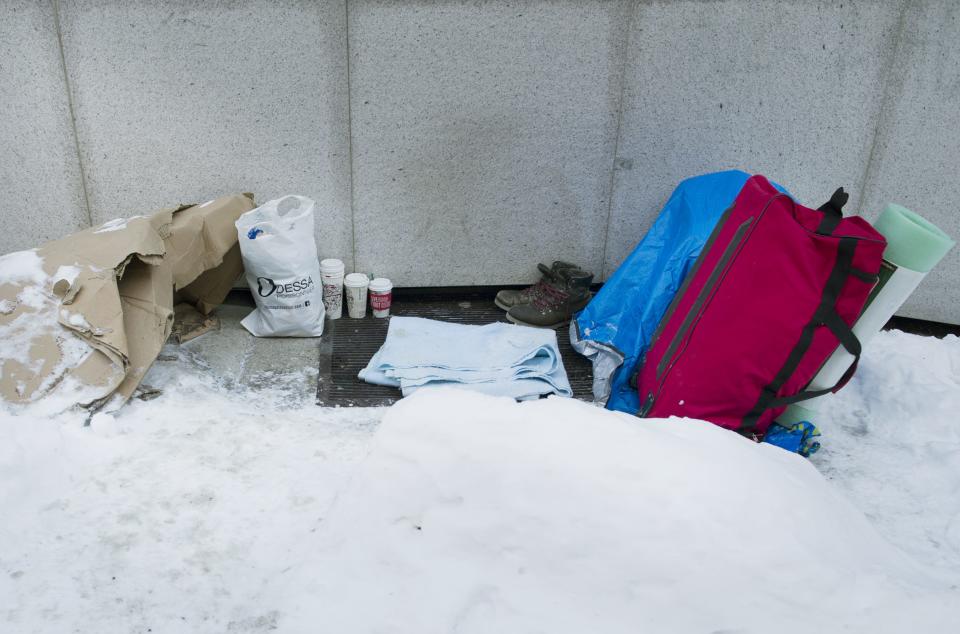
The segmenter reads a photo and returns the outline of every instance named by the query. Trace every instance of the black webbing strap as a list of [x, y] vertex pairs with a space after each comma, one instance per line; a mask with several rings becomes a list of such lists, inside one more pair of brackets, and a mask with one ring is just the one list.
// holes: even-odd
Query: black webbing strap
[[823, 212], [823, 217], [816, 230], [817, 233], [830, 236], [837, 227], [842, 219], [842, 209], [850, 197], [841, 187], [836, 190], [828, 202], [820, 206], [818, 210]]
[[793, 395], [785, 396], [774, 399], [771, 404], [772, 408], [782, 407], [837, 391], [843, 387], [853, 376], [857, 368], [859, 360], [859, 355], [857, 355], [854, 361], [848, 368], [837, 384], [829, 388], [825, 388], [816, 390], [805, 390]]
[[805, 390], [792, 395], [775, 398], [768, 407], [777, 408], [838, 391], [852, 378], [857, 369], [861, 353], [861, 344], [851, 329], [835, 312], [830, 312], [828, 321], [825, 325], [830, 328], [847, 351], [854, 356], [854, 360], [834, 386], [816, 390]]
[[[755, 427], [760, 416], [768, 409], [782, 406], [838, 390], [851, 378], [859, 360], [861, 346], [853, 332], [836, 312], [836, 303], [847, 279], [851, 273], [853, 257], [857, 242], [856, 238], [844, 237], [839, 240], [837, 255], [833, 268], [824, 287], [820, 302], [809, 322], [805, 325], [797, 342], [781, 368], [770, 383], [763, 388], [755, 405], [744, 418], [739, 429], [740, 433], [748, 433]], [[855, 361], [837, 384], [830, 389], [807, 391], [784, 397], [776, 397], [779, 391], [796, 370], [812, 343], [816, 329], [822, 326], [829, 328], [846, 350], [855, 357]]]

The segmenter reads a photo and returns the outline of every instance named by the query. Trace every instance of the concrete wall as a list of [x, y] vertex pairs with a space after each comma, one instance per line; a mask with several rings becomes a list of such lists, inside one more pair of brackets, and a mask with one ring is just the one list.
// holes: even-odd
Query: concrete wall
[[[84, 0], [0, 0], [0, 219], [0, 253], [22, 248], [93, 223], [234, 191], [254, 191], [261, 201], [294, 191], [318, 201], [317, 237], [322, 256], [342, 256], [351, 268], [378, 272], [405, 286], [519, 283], [533, 278], [537, 260], [574, 259], [606, 277], [634, 247], [679, 179], [732, 166], [763, 173], [787, 185], [804, 203], [819, 204], [840, 184], [852, 193], [849, 207], [873, 219], [887, 201], [902, 202], [960, 236], [955, 204], [960, 195], [960, 3], [953, 1], [727, 1], [541, 0], [528, 2], [343, 0], [254, 0], [223, 2]], [[960, 323], [960, 250], [954, 251], [902, 311], [909, 316]]]

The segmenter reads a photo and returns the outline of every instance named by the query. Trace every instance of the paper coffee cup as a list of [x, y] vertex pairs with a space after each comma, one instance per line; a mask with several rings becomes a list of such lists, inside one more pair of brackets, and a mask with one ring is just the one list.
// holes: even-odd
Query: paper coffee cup
[[339, 319], [342, 315], [344, 269], [344, 263], [338, 259], [325, 259], [320, 262], [323, 301], [327, 317], [331, 319]]
[[369, 290], [370, 302], [374, 317], [381, 318], [389, 316], [392, 303], [392, 284], [388, 278], [376, 278], [369, 283]]
[[344, 278], [344, 288], [346, 295], [348, 314], [350, 318], [362, 318], [366, 315], [367, 294], [369, 282], [369, 278], [365, 275], [360, 273], [351, 273]]

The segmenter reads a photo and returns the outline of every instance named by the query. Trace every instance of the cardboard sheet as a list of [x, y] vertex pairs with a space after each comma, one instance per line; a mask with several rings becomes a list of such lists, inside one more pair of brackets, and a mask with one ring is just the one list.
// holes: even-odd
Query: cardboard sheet
[[206, 315], [223, 300], [242, 270], [234, 223], [239, 216], [255, 207], [250, 194], [227, 196], [199, 205], [162, 210], [149, 215], [115, 220], [44, 245], [37, 249], [9, 254], [0, 259], [0, 397], [9, 402], [23, 404], [49, 400], [53, 409], [77, 404], [94, 409], [119, 407], [132, 395], [171, 332], [174, 315], [174, 296]]

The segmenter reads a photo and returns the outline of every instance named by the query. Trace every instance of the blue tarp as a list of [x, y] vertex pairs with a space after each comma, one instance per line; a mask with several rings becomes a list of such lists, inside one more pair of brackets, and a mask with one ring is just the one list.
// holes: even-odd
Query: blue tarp
[[606, 408], [634, 413], [639, 409], [637, 392], [627, 384], [649, 344], [654, 331], [723, 212], [731, 205], [750, 175], [743, 171], [731, 170], [689, 178], [680, 183], [641, 242], [608, 280], [590, 303], [571, 323], [571, 341], [578, 351], [592, 358], [594, 366], [594, 396], [599, 401], [606, 399]]
[[788, 427], [774, 422], [766, 432], [763, 442], [777, 446], [791, 452], [800, 454], [801, 456], [808, 457], [819, 450], [821, 445], [819, 441], [821, 435], [817, 427], [808, 421], [801, 421]]

